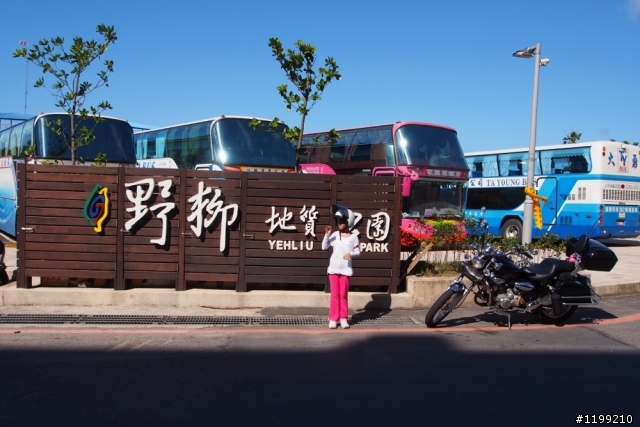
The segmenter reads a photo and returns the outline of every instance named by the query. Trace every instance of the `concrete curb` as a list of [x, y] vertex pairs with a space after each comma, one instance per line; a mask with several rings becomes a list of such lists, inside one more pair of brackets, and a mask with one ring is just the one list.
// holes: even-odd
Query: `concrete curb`
[[[180, 292], [170, 289], [135, 288], [124, 291], [100, 288], [79, 288], [37, 287], [30, 289], [18, 289], [15, 282], [0, 287], [0, 307], [34, 306], [108, 306], [131, 307], [166, 307], [187, 308], [204, 307], [222, 309], [301, 308], [326, 308], [329, 304], [329, 294], [319, 291], [292, 291], [258, 290], [241, 293], [229, 290], [192, 289]], [[350, 292], [349, 297], [350, 309], [356, 310], [369, 309], [428, 309], [446, 289], [454, 277], [422, 277], [408, 276], [407, 281], [407, 292], [395, 294], [360, 292]], [[602, 297], [640, 293], [640, 283], [605, 285], [594, 286], [595, 291]], [[469, 297], [463, 302], [463, 307], [474, 306], [473, 298]]]
[[[8, 307], [13, 306], [112, 306], [133, 307], [137, 306], [168, 307], [207, 307], [221, 309], [245, 309], [274, 307], [283, 308], [325, 308], [329, 306], [329, 294], [319, 291], [263, 291], [259, 290], [241, 293], [230, 290], [215, 290], [193, 289], [179, 292], [172, 289], [132, 289], [124, 291], [115, 291], [111, 289], [73, 288], [46, 288], [18, 289], [14, 283], [0, 287], [0, 306]], [[350, 292], [349, 297], [350, 309], [400, 309], [415, 308], [412, 296], [406, 293], [392, 295], [384, 293]]]

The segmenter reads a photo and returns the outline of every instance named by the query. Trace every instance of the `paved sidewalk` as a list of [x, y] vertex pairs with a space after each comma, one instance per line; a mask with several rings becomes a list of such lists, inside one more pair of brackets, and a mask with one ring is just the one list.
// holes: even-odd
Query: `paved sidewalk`
[[[16, 289], [16, 282], [0, 287], [0, 314], [15, 313], [59, 313], [150, 315], [183, 315], [206, 316], [214, 315], [249, 316], [258, 315], [266, 309], [278, 309], [289, 310], [303, 307], [306, 315], [311, 310], [325, 311], [329, 303], [329, 295], [319, 291], [278, 291], [258, 290], [240, 294], [232, 290], [192, 289], [181, 292], [170, 289], [137, 288], [124, 291], [116, 291], [106, 288], [36, 287], [29, 289]], [[640, 238], [607, 242], [618, 257], [618, 262], [611, 272], [588, 271], [595, 289], [602, 297], [640, 293], [640, 276], [636, 266], [640, 258]], [[392, 294], [361, 292], [351, 292], [349, 296], [350, 308], [352, 312], [371, 310], [393, 310], [395, 314], [400, 310], [413, 310], [426, 308], [416, 306], [414, 297], [407, 293]], [[16, 249], [13, 244], [7, 247], [5, 260], [10, 278], [16, 267]]]

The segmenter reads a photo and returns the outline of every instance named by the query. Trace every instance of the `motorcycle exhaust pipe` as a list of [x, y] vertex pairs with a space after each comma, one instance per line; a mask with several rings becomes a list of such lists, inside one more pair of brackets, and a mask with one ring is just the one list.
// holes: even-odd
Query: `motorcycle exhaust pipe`
[[552, 307], [554, 315], [559, 317], [562, 313], [562, 300], [561, 296], [557, 293], [553, 293], [551, 296]]

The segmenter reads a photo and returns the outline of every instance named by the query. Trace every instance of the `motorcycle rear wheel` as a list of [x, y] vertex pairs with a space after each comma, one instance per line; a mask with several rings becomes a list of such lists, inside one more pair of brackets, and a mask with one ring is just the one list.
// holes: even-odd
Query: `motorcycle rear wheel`
[[436, 301], [429, 310], [425, 317], [425, 323], [427, 327], [432, 328], [438, 325], [447, 315], [451, 313], [458, 304], [463, 295], [463, 292], [456, 292], [448, 288]]
[[557, 316], [553, 314], [553, 308], [549, 306], [541, 306], [538, 312], [538, 317], [543, 324], [562, 324], [574, 314], [578, 307], [574, 305], [563, 305], [563, 309], [561, 314]]

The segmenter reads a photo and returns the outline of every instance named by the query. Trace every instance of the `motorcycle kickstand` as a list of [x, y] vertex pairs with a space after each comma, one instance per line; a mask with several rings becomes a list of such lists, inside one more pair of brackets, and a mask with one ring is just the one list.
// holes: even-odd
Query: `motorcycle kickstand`
[[508, 324], [508, 328], [510, 331], [512, 326], [511, 322], [510, 313], [507, 313]]

